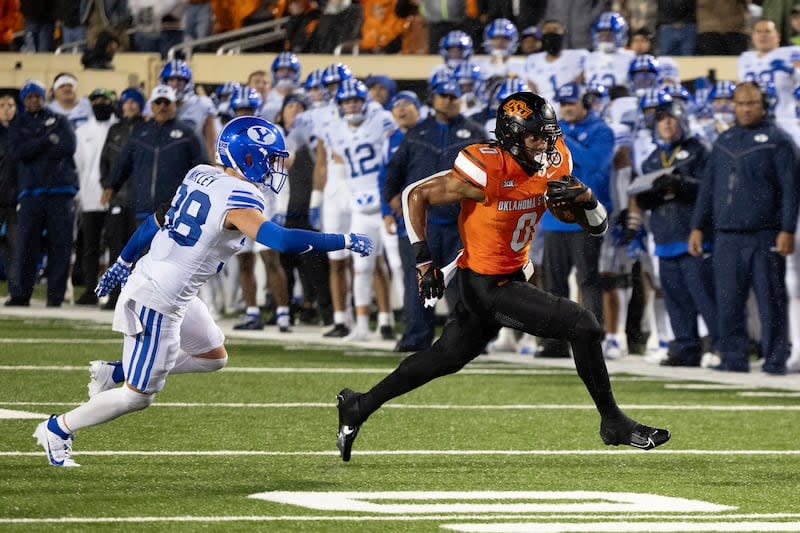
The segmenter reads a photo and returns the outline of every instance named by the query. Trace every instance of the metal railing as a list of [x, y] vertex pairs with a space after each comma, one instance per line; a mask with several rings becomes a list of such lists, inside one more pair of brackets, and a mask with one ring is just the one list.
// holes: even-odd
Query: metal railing
[[188, 59], [196, 47], [230, 40], [231, 38], [247, 36], [256, 33], [260, 33], [278, 30], [283, 34], [285, 33], [283, 29], [288, 21], [290, 17], [284, 17], [273, 20], [248, 26], [235, 30], [209, 36], [201, 39], [189, 40], [174, 46], [169, 49], [167, 55], [167, 60], [171, 60], [175, 58], [176, 51], [184, 50], [184, 56]]
[[[280, 25], [276, 25], [271, 32], [252, 36], [226, 43], [216, 49], [216, 55], [228, 55], [237, 54], [242, 51], [250, 49], [277, 41], [285, 39], [286, 35], [285, 27], [286, 23]], [[288, 21], [288, 17], [282, 19], [278, 19], [274, 22]]]

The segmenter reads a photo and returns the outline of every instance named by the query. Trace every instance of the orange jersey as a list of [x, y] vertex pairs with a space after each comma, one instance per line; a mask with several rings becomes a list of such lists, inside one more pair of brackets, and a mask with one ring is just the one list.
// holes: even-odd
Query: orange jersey
[[556, 150], [548, 156], [546, 166], [533, 176], [528, 176], [511, 155], [496, 145], [484, 144], [474, 144], [462, 150], [454, 162], [453, 171], [458, 177], [483, 190], [485, 197], [483, 204], [468, 199], [461, 202], [459, 225], [464, 251], [458, 262], [459, 267], [468, 268], [480, 274], [494, 275], [511, 273], [523, 267], [528, 260], [528, 253], [536, 225], [546, 208], [545, 195], [547, 181], [571, 174], [572, 168], [572, 156], [560, 136], [556, 143]]

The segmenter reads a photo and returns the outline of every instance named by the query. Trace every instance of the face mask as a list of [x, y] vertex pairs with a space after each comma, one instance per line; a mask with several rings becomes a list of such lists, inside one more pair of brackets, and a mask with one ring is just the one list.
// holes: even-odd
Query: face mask
[[99, 121], [106, 121], [110, 119], [112, 114], [114, 110], [114, 106], [111, 104], [98, 104], [92, 106], [93, 111], [95, 118]]
[[558, 55], [562, 51], [563, 47], [564, 35], [555, 33], [546, 33], [542, 35], [542, 50], [551, 55]]

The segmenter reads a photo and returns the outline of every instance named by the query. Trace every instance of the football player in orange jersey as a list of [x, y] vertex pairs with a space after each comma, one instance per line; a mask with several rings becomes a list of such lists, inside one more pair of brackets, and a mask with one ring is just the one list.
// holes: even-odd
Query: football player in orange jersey
[[[444, 291], [444, 279], [438, 265], [433, 264], [425, 239], [427, 206], [461, 201], [459, 224], [464, 250], [458, 261], [460, 299], [438, 339], [429, 350], [409, 355], [394, 371], [363, 395], [346, 388], [338, 394], [339, 425], [336, 442], [343, 460], [347, 462], [360, 427], [384, 402], [406, 393], [438, 377], [456, 372], [477, 356], [503, 325], [537, 336], [569, 340], [572, 345], [576, 367], [601, 416], [600, 436], [607, 445], [627, 445], [648, 450], [669, 441], [670, 431], [642, 425], [626, 416], [615, 402], [601, 346], [605, 331], [592, 313], [573, 301], [555, 296], [526, 282], [533, 270], [528, 267], [528, 251], [536, 223], [546, 208], [547, 182], [569, 176], [572, 166], [570, 153], [563, 141], [553, 108], [542, 96], [529, 92], [517, 92], [500, 102], [497, 117], [496, 142], [471, 145], [460, 152], [451, 169], [409, 185], [403, 193], [403, 210], [410, 239], [416, 253], [420, 298], [440, 298]], [[575, 208], [584, 210], [583, 225], [591, 234], [602, 235], [607, 227], [606, 212], [590, 190], [571, 177], [584, 191], [574, 197]]]

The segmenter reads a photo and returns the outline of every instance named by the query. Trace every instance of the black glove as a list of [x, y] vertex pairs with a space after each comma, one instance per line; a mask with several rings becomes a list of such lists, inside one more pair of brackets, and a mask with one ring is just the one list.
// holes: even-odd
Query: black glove
[[678, 186], [680, 182], [680, 177], [673, 174], [668, 175], [660, 176], [653, 182], [653, 189], [661, 193], [672, 192], [674, 193]]
[[430, 264], [429, 268], [424, 272], [418, 267], [416, 271], [420, 301], [424, 305], [425, 299], [440, 298], [443, 296], [445, 288], [444, 278], [439, 268]]
[[[547, 182], [547, 190], [546, 195], [548, 207], [556, 210], [560, 209], [569, 208], [576, 204], [575, 199], [587, 191], [588, 187], [575, 177], [570, 175], [556, 180], [551, 180]], [[597, 200], [593, 198], [587, 202], [583, 202], [583, 204], [591, 204]], [[591, 207], [586, 205], [582, 205], [582, 207]]]

